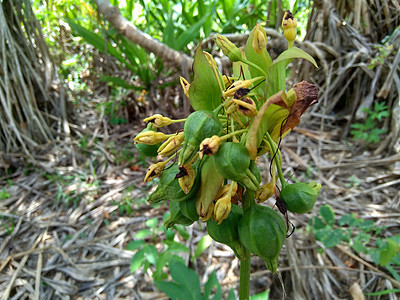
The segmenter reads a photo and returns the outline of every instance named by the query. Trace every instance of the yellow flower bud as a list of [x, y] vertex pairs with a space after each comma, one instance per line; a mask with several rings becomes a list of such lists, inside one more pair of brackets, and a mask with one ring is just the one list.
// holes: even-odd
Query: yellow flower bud
[[180, 80], [180, 82], [183, 89], [185, 95], [189, 98], [189, 91], [190, 85], [188, 81], [183, 77], [181, 75]]
[[253, 100], [247, 97], [243, 97], [240, 99], [233, 99], [233, 102], [238, 105], [237, 111], [242, 115], [247, 117], [251, 118], [257, 115], [258, 112], [257, 109], [256, 105]]
[[234, 82], [235, 78], [236, 77], [229, 77], [226, 75], [221, 76], [223, 77], [223, 80], [225, 88], [227, 88]]
[[175, 178], [178, 178], [178, 181], [181, 188], [185, 194], [189, 193], [194, 183], [195, 179], [196, 176], [195, 171], [191, 165], [192, 164], [190, 164], [183, 166], [179, 167], [180, 172], [177, 174]]
[[152, 116], [144, 119], [143, 122], [152, 122], [157, 127], [161, 127], [169, 125], [173, 122], [172, 121], [170, 118], [162, 116], [161, 114], [156, 114]]
[[255, 77], [255, 78], [247, 80], [239, 80], [233, 83], [223, 92], [222, 96], [225, 98], [234, 96], [236, 92], [240, 89], [248, 89], [254, 82], [266, 78], [264, 77]]
[[282, 26], [285, 38], [287, 39], [289, 43], [289, 47], [291, 47], [297, 35], [297, 22], [294, 18], [292, 13], [289, 10], [285, 12], [282, 22]]
[[217, 63], [216, 62], [211, 54], [205, 51], [203, 51], [203, 53], [205, 56], [207, 60], [209, 65], [211, 68], [215, 68], [217, 67]]
[[203, 216], [199, 216], [199, 218], [202, 222], [206, 222], [210, 219], [213, 214], [214, 210], [214, 203], [211, 203], [207, 209], [207, 211], [205, 215]]
[[134, 142], [137, 143], [145, 144], [150, 145], [154, 145], [159, 143], [163, 141], [168, 138], [168, 136], [161, 132], [147, 131], [139, 133], [134, 139]]
[[241, 53], [239, 48], [237, 47], [230, 41], [225, 37], [218, 34], [216, 36], [216, 42], [223, 52], [232, 62], [236, 62], [241, 60], [242, 58]]
[[222, 186], [218, 192], [217, 196], [217, 200], [214, 208], [213, 219], [219, 223], [217, 224], [221, 224], [221, 222], [227, 218], [230, 212], [231, 208], [231, 201], [233, 197], [236, 193], [237, 192], [238, 184], [235, 182], [233, 180], [230, 184]]
[[201, 160], [203, 157], [203, 155], [212, 155], [216, 153], [221, 143], [221, 139], [219, 136], [215, 135], [210, 138], [207, 138], [202, 141], [199, 148], [199, 156]]
[[258, 203], [264, 202], [265, 201], [269, 199], [273, 194], [275, 189], [275, 182], [273, 181], [270, 182], [262, 186], [261, 189], [256, 192], [256, 198]]
[[254, 29], [253, 39], [252, 43], [252, 47], [256, 53], [261, 54], [259, 55], [263, 54], [263, 53], [266, 48], [268, 40], [265, 29], [261, 26], [262, 25], [257, 24]]
[[158, 148], [157, 153], [164, 157], [166, 156], [170, 156], [172, 154], [179, 148], [182, 143], [184, 139], [184, 132], [181, 132], [178, 134], [170, 137]]
[[160, 176], [166, 164], [166, 162], [158, 162], [158, 163], [150, 165], [144, 179], [144, 183], [145, 181], [146, 183], [154, 179], [155, 178]]

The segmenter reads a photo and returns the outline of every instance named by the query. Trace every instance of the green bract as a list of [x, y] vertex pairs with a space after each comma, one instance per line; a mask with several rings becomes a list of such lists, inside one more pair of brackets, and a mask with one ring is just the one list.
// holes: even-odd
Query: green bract
[[160, 177], [160, 181], [157, 188], [149, 197], [148, 201], [153, 204], [166, 200], [174, 201], [178, 202], [187, 200], [193, 198], [196, 194], [199, 187], [200, 179], [197, 175], [193, 185], [189, 193], [185, 194], [181, 188], [178, 181], [175, 177], [179, 172], [179, 167], [176, 163], [170, 167], [168, 167], [163, 171]]
[[184, 216], [181, 211], [179, 207], [179, 203], [178, 202], [170, 201], [169, 208], [170, 212], [170, 216], [164, 221], [164, 225], [167, 229], [172, 227], [176, 224], [180, 224], [186, 226], [187, 226], [191, 225], [194, 221]]
[[309, 184], [303, 183], [295, 183], [286, 185], [282, 190], [279, 196], [281, 200], [283, 200], [286, 206], [287, 210], [296, 213], [306, 213], [311, 211], [314, 206], [320, 190], [322, 185], [313, 181]]
[[184, 141], [182, 145], [182, 150], [179, 156], [179, 165], [181, 166], [185, 165], [191, 161], [199, 150], [200, 143], [206, 138], [208, 138], [214, 135], [220, 135], [222, 131], [222, 124], [216, 116], [212, 111], [196, 111], [189, 115], [185, 123], [184, 128]]
[[238, 231], [241, 243], [254, 254], [262, 258], [266, 263], [267, 267], [270, 271], [275, 272], [277, 267], [277, 258], [284, 243], [286, 236], [286, 227], [283, 218], [275, 211], [269, 207], [257, 205], [253, 205], [245, 211], [239, 223]]
[[194, 221], [197, 221], [199, 218], [199, 216], [196, 210], [196, 206], [195, 201], [196, 203], [196, 198], [195, 196], [185, 201], [180, 201], [179, 204], [180, 209], [183, 215], [188, 218]]
[[[153, 157], [157, 156], [158, 155], [157, 150], [161, 145], [161, 143], [159, 143], [155, 145], [150, 145], [138, 143], [134, 145], [135, 146], [139, 153], [146, 156]], [[156, 131], [156, 127], [151, 123], [149, 123], [145, 129], [140, 132], [140, 133], [150, 131]]]
[[246, 175], [246, 171], [249, 167], [250, 163], [250, 158], [249, 153], [246, 147], [239, 143], [230, 142], [226, 142], [221, 145], [218, 151], [214, 156], [215, 164], [219, 173], [225, 178], [230, 179], [236, 181], [240, 181]]
[[241, 260], [244, 253], [243, 245], [240, 243], [238, 231], [238, 225], [241, 218], [243, 214], [243, 210], [238, 206], [232, 203], [231, 211], [226, 219], [219, 225], [211, 220], [211, 219], [207, 221], [207, 230], [210, 236], [216, 241], [227, 245], [231, 247], [237, 257]]

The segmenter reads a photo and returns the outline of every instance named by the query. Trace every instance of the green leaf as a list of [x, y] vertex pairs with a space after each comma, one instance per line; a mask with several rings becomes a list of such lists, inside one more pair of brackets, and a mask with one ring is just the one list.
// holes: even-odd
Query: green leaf
[[131, 273], [134, 273], [142, 264], [145, 258], [145, 253], [144, 249], [141, 249], [134, 255], [131, 261], [130, 267]]
[[216, 292], [212, 299], [219, 300], [221, 299], [222, 291], [217, 277], [215, 271], [213, 271], [207, 281], [204, 287], [204, 294], [203, 299], [208, 300], [211, 294], [212, 288], [215, 287], [217, 291]]
[[126, 248], [128, 250], [132, 251], [137, 249], [146, 243], [145, 242], [144, 240], [134, 240], [130, 242], [129, 242]]
[[206, 14], [197, 22], [181, 33], [176, 39], [174, 43], [174, 48], [177, 50], [181, 50], [185, 47], [191, 42], [198, 38], [200, 33], [200, 30], [203, 25], [206, 21], [210, 14]]
[[149, 244], [142, 248], [145, 252], [145, 256], [146, 258], [151, 264], [156, 265], [158, 258], [159, 255], [158, 254], [157, 250], [154, 245], [151, 245]]
[[183, 287], [179, 284], [173, 282], [159, 281], [155, 281], [156, 287], [162, 291], [172, 300], [195, 300], [191, 295], [190, 291], [186, 289], [182, 288]]
[[341, 242], [343, 235], [343, 230], [341, 229], [336, 229], [332, 231], [322, 240], [321, 240], [326, 247], [329, 248], [333, 247], [337, 245]]
[[102, 75], [100, 79], [100, 81], [112, 83], [113, 84], [127, 89], [140, 90], [140, 91], [146, 88], [142, 86], [136, 86], [128, 84], [126, 81], [118, 77]]
[[395, 257], [400, 250], [400, 246], [392, 239], [388, 239], [387, 242], [386, 249], [380, 252], [380, 256], [379, 261], [380, 265], [383, 266], [387, 265], [393, 257]]
[[350, 246], [358, 253], [367, 253], [368, 251], [368, 250], [362, 242], [363, 241], [358, 240], [354, 240], [352, 245]]
[[349, 225], [349, 226], [353, 226], [355, 225], [351, 225], [354, 221], [354, 219], [356, 219], [354, 214], [353, 213], [349, 213], [351, 214], [343, 215], [343, 216], [339, 218], [338, 223], [341, 226]]
[[319, 217], [315, 217], [314, 220], [314, 224], [313, 226], [314, 230], [319, 230], [326, 227], [326, 225]]
[[188, 252], [189, 250], [186, 246], [178, 242], [174, 241], [165, 241], [164, 244], [168, 246], [168, 247], [167, 251], [176, 253], [179, 252]]
[[200, 281], [197, 274], [194, 270], [190, 269], [184, 264], [180, 261], [172, 259], [170, 263], [170, 272], [173, 279], [180, 285], [182, 289], [190, 291], [191, 297], [186, 299], [201, 299]]
[[[190, 84], [189, 93], [189, 99], [192, 106], [195, 110], [213, 110], [220, 105], [221, 98], [222, 92], [221, 92], [217, 78], [209, 64], [202, 50], [200, 44], [196, 50], [193, 66], [194, 74], [194, 81]], [[218, 74], [216, 75], [220, 77], [222, 75]], [[219, 72], [216, 67], [216, 71]]]
[[[229, 296], [228, 294], [228, 299], [226, 300], [236, 300], [236, 299], [233, 289], [230, 289]], [[267, 300], [269, 299], [264, 299]], [[216, 298], [215, 300], [217, 300]]]
[[270, 290], [268, 289], [263, 292], [252, 296], [251, 295], [249, 299], [252, 300], [268, 300], [269, 298], [269, 294]]
[[335, 215], [333, 210], [331, 206], [329, 205], [322, 205], [324, 206], [320, 207], [319, 212], [321, 216], [326, 223], [330, 225], [333, 225], [334, 223], [334, 219]]
[[164, 229], [165, 234], [166, 238], [166, 240], [170, 240], [170, 241], [174, 239], [175, 236], [175, 232], [171, 229]]
[[211, 244], [212, 242], [212, 238], [207, 234], [208, 235], [204, 235], [198, 243], [195, 250], [194, 256], [193, 258], [195, 259], [199, 257]]
[[145, 229], [138, 231], [135, 236], [136, 239], [142, 239], [152, 235], [152, 232], [148, 229]]
[[183, 239], [188, 240], [190, 237], [190, 235], [186, 229], [186, 227], [182, 225], [178, 224], [174, 226], [174, 227], [179, 234]]
[[272, 63], [270, 67], [283, 61], [290, 60], [296, 58], [301, 58], [307, 60], [313, 64], [317, 69], [319, 67], [313, 57], [301, 49], [294, 46], [290, 48], [281, 53]]
[[378, 296], [391, 294], [400, 293], [400, 289], [387, 289], [389, 290], [385, 290], [377, 292], [370, 293], [366, 293], [367, 296]]
[[150, 228], [154, 230], [155, 230], [158, 224], [158, 218], [154, 218], [146, 220], [145, 225]]

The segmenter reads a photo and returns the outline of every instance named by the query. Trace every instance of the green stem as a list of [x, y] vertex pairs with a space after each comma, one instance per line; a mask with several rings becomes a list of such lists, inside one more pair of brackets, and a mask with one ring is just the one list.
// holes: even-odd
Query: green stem
[[[244, 254], [244, 259], [240, 261], [240, 271], [239, 294], [239, 300], [248, 300], [250, 295], [250, 283], [251, 261], [251, 254], [248, 249], [244, 248], [245, 249]], [[254, 204], [255, 192], [248, 189], [244, 194], [242, 202], [244, 211]], [[254, 166], [254, 160], [251, 163], [251, 170]]]
[[264, 76], [267, 76], [267, 73], [261, 68], [256, 64], [246, 59], [243, 59], [242, 57], [241, 61], [246, 64], [255, 68], [261, 72]]

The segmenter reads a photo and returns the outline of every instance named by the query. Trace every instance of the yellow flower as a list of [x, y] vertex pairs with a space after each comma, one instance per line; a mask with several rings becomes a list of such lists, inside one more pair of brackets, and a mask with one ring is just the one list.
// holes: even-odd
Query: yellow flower
[[140, 132], [134, 139], [134, 142], [137, 143], [145, 144], [150, 145], [154, 145], [159, 143], [163, 141], [169, 137], [163, 133], [159, 132], [151, 131]]
[[256, 53], [261, 54], [259, 55], [263, 54], [263, 53], [266, 48], [268, 40], [265, 30], [261, 25], [257, 24], [254, 30], [252, 45], [252, 47]]
[[156, 114], [152, 116], [144, 119], [143, 122], [152, 122], [157, 127], [161, 127], [169, 125], [173, 122], [172, 121], [170, 118], [162, 116], [161, 114]]
[[202, 222], [206, 222], [210, 219], [213, 214], [214, 208], [214, 203], [211, 203], [207, 209], [207, 211], [205, 215], [203, 216], [199, 216], [199, 218]]
[[147, 183], [155, 178], [160, 176], [166, 164], [166, 162], [158, 162], [158, 163], [150, 165], [147, 172], [145, 177], [143, 181]]
[[181, 75], [180, 80], [180, 82], [183, 89], [184, 93], [185, 94], [188, 99], [189, 97], [189, 91], [190, 85], [188, 81], [183, 77]]
[[257, 109], [256, 105], [253, 100], [247, 97], [243, 97], [240, 99], [233, 99], [233, 102], [238, 105], [237, 110], [240, 114], [245, 116], [251, 118], [257, 115], [258, 112]]
[[221, 139], [219, 136], [215, 135], [210, 138], [207, 138], [202, 141], [199, 148], [199, 156], [201, 160], [203, 157], [203, 155], [211, 155], [215, 154], [218, 150], [221, 143]]
[[292, 47], [294, 41], [297, 35], [297, 22], [294, 18], [292, 13], [289, 10], [285, 12], [282, 22], [282, 26], [285, 38], [287, 39], [289, 43], [289, 47]]
[[273, 181], [270, 182], [262, 186], [256, 193], [256, 197], [258, 204], [267, 200], [273, 195], [275, 187], [275, 182]]
[[192, 164], [190, 164], [183, 166], [179, 167], [180, 172], [177, 174], [175, 178], [178, 178], [178, 182], [181, 188], [185, 194], [189, 193], [194, 183], [196, 175], [195, 171], [191, 165]]
[[218, 192], [217, 196], [217, 200], [215, 205], [213, 215], [213, 219], [219, 223], [217, 224], [221, 224], [221, 222], [227, 218], [230, 212], [231, 208], [231, 200], [232, 198], [236, 193], [238, 186], [236, 182], [231, 182], [230, 184], [222, 186]]
[[241, 60], [242, 58], [241, 53], [238, 47], [237, 47], [230, 41], [225, 37], [218, 34], [216, 36], [216, 42], [217, 44], [223, 52], [232, 62], [236, 62]]
[[184, 132], [180, 132], [179, 134], [169, 137], [158, 149], [157, 151], [161, 156], [166, 157], [164, 156], [169, 156], [175, 152], [180, 146], [182, 143], [184, 139]]
[[234, 96], [236, 92], [240, 89], [248, 89], [254, 82], [266, 78], [261, 76], [260, 77], [256, 77], [252, 79], [246, 80], [239, 80], [233, 83], [223, 92], [222, 96], [225, 98]]

